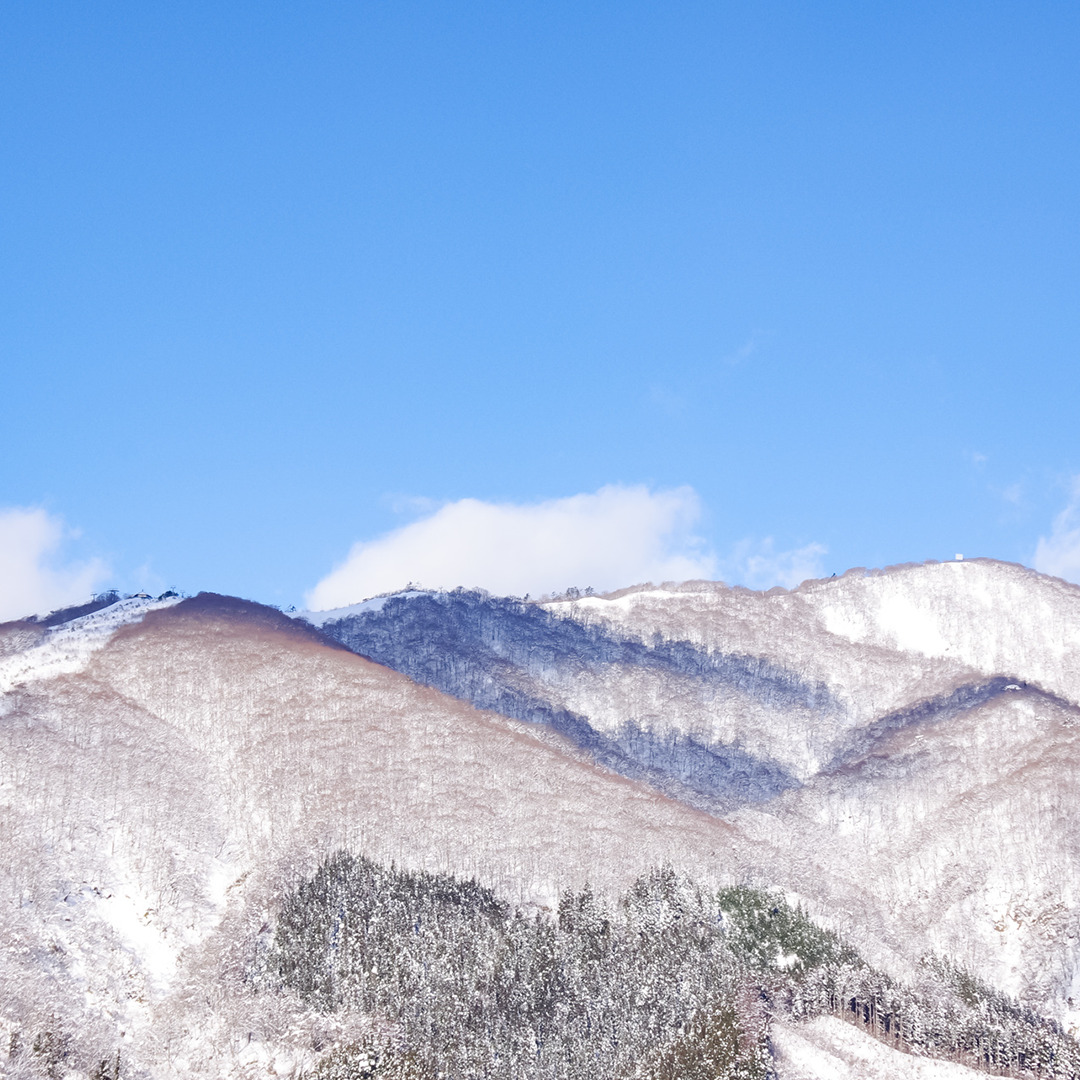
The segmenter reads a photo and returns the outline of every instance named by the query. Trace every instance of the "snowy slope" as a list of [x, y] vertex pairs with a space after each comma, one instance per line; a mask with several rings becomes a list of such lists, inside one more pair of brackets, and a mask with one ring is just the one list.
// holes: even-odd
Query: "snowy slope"
[[[996, 987], [1061, 1017], [1072, 1028], [1080, 1020], [1070, 1000], [1078, 997], [1080, 899], [1075, 883], [1080, 880], [1080, 820], [1074, 794], [1080, 781], [1080, 713], [1029, 690], [992, 702], [933, 727], [892, 732], [860, 760], [823, 775], [779, 799], [767, 809], [741, 810], [729, 819], [775, 848], [792, 851], [793, 857], [774, 871], [801, 891], [807, 883], [845, 880], [869, 893], [861, 909], [842, 916], [915, 958], [917, 948], [950, 957]], [[819, 892], [810, 905], [826, 916], [827, 912]]]
[[865, 572], [764, 594], [705, 581], [532, 605], [474, 594], [420, 594], [381, 600], [379, 608], [322, 619], [323, 630], [353, 648], [467, 699], [555, 727], [607, 765], [721, 815], [761, 846], [738, 856], [755, 874], [804, 898], [819, 917], [874, 938], [884, 964], [934, 951], [954, 957], [992, 984], [1077, 1024], [1080, 900], [1071, 889], [1080, 872], [1080, 837], [1072, 795], [1080, 782], [1075, 736], [1080, 683], [1080, 588], [1014, 565], [976, 560]]
[[916, 1057], [879, 1042], [863, 1031], [837, 1018], [825, 1016], [800, 1024], [780, 1022], [773, 1025], [772, 1040], [778, 1080], [974, 1080], [985, 1075], [960, 1064]]
[[1018, 567], [981, 560], [860, 574], [762, 595], [713, 583], [698, 583], [538, 605], [463, 592], [399, 594], [341, 610], [305, 616], [348, 647], [475, 704], [558, 729], [610, 767], [716, 812], [766, 800], [851, 756], [879, 727], [931, 722], [991, 699], [1016, 682], [1041, 687], [1073, 703], [1080, 699], [1080, 589]]
[[[1074, 798], [1080, 782], [1077, 740], [1080, 696], [1080, 588], [1012, 564], [975, 560], [864, 572], [764, 594], [705, 583], [548, 605], [568, 619], [618, 628], [643, 640], [685, 639], [705, 649], [746, 651], [825, 684], [839, 705], [836, 714], [805, 720], [796, 713], [766, 734], [754, 734], [755, 715], [734, 736], [753, 748], [779, 736], [807, 750], [803, 786], [760, 808], [741, 809], [731, 819], [777, 847], [809, 852], [826, 880], [837, 874], [869, 886], [876, 899], [861, 915], [877, 932], [954, 957], [997, 986], [1056, 1012], [1071, 1025], [1079, 1023], [1080, 979], [1077, 950], [1080, 904], [1073, 883], [1080, 880], [1080, 819]], [[919, 703], [947, 701], [957, 687], [981, 685], [994, 692], [952, 708], [920, 713]]]
[[344, 846], [402, 865], [474, 874], [512, 898], [546, 904], [563, 884], [621, 887], [652, 865], [699, 867], [718, 881], [730, 868], [733, 828], [593, 766], [519, 724], [475, 710], [335, 647], [265, 608], [203, 599], [155, 613], [115, 635], [82, 671], [30, 684], [8, 694], [0, 767], [6, 861], [2, 878], [5, 941], [20, 943], [4, 957], [2, 1017], [10, 1032], [39, 1029], [53, 1013], [90, 1048], [124, 1047], [127, 1057], [159, 1076], [253, 1074], [277, 1059], [284, 1073], [311, 1056], [310, 1017], [252, 1000], [239, 978], [278, 895], [326, 854]]
[[[50, 631], [18, 626], [1, 633], [0, 778], [0, 1043], [34, 1032], [72, 1041], [67, 1064], [81, 1076], [119, 1048], [133, 1073], [156, 1077], [296, 1075], [325, 1046], [362, 1034], [365, 1017], [315, 1014], [287, 996], [254, 995], [243, 974], [274, 923], [276, 898], [341, 846], [387, 863], [474, 876], [514, 903], [551, 905], [559, 889], [590, 883], [609, 894], [665, 862], [707, 885], [748, 882], [780, 887], [886, 971], [904, 979], [930, 951], [953, 958], [993, 985], [1073, 1024], [1080, 995], [1080, 816], [1076, 646], [1080, 590], [1006, 564], [974, 562], [860, 574], [764, 595], [702, 583], [545, 605], [449, 603], [435, 593], [383, 599], [323, 620], [321, 629], [247, 602], [204, 596], [169, 607], [118, 606]], [[776, 1033], [780, 1077], [957, 1077], [961, 1067], [919, 1060], [869, 1040], [862, 1031], [822, 1020]], [[356, 619], [397, 655], [489, 702], [530, 703], [538, 720], [565, 714], [588, 725], [525, 723], [451, 697], [350, 651], [328, 636]], [[792, 780], [705, 814], [669, 769], [688, 760], [735, 769], [724, 782], [745, 794], [767, 764]], [[597, 757], [631, 730], [656, 770], [633, 780]], [[684, 757], [661, 755], [670, 738]]]
[[140, 621], [148, 612], [172, 606], [180, 601], [179, 597], [158, 600], [134, 598], [120, 601], [86, 615], [47, 629], [28, 623], [0, 625], [0, 693], [6, 693], [14, 687], [31, 681], [49, 678], [82, 670], [95, 652], [104, 647], [118, 628]]
[[779, 588], [765, 594], [699, 581], [661, 590], [643, 586], [608, 598], [592, 597], [549, 604], [548, 609], [582, 622], [598, 621], [643, 638], [653, 636], [690, 641], [710, 651], [737, 648], [749, 654], [765, 656], [810, 678], [823, 680], [832, 692], [866, 713], [883, 713], [910, 699], [913, 678], [936, 687], [947, 675], [1012, 675], [1073, 702], [1080, 703], [1080, 587], [1017, 565], [985, 559], [901, 566], [879, 571], [850, 570], [841, 578], [808, 582], [790, 592]]

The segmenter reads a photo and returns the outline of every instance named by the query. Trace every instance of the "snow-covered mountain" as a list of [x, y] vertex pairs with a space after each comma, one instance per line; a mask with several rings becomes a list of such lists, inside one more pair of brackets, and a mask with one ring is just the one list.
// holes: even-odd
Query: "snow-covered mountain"
[[1076, 896], [1080, 854], [1071, 794], [1077, 790], [1076, 723], [1080, 698], [1080, 588], [1015, 565], [973, 560], [862, 572], [763, 594], [704, 581], [533, 604], [470, 593], [414, 593], [383, 599], [363, 610], [319, 613], [321, 629], [350, 647], [456, 696], [558, 729], [604, 764], [722, 817], [766, 845], [745, 862], [837, 917], [830, 890], [841, 880], [868, 893], [849, 917], [910, 956], [928, 948], [955, 957], [990, 982], [1073, 1022], [1080, 1020]]
[[[701, 582], [533, 604], [475, 594], [414, 592], [300, 619], [229, 597], [124, 601], [66, 622], [0, 626], [0, 798], [4, 858], [0, 873], [0, 1057], [12, 1075], [88, 1075], [159, 1076], [297, 1075], [385, 1022], [352, 1010], [321, 1010], [287, 987], [270, 993], [252, 974], [274, 939], [283, 900], [339, 849], [405, 869], [470, 877], [527, 913], [555, 908], [560, 893], [589, 885], [612, 899], [660, 865], [707, 890], [741, 884], [781, 889], [826, 930], [835, 930], [885, 976], [915, 984], [930, 953], [1069, 1027], [1080, 1019], [1080, 816], [1075, 795], [1080, 774], [1080, 589], [1015, 566], [979, 560], [866, 572], [763, 594]], [[812, 1061], [843, 1060], [851, 1076], [962, 1076], [961, 1064], [923, 1062], [825, 1017], [808, 1025], [778, 1019], [775, 1062], [780, 1077], [825, 1076]]]

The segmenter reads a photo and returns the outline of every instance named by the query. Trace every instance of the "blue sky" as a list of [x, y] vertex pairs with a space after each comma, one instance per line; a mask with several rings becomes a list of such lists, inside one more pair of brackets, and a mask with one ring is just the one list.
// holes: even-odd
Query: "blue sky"
[[710, 553], [712, 572], [765, 584], [771, 554], [810, 550], [822, 572], [965, 554], [1031, 562], [1040, 538], [1074, 526], [1080, 398], [1080, 8], [1071, 3], [364, 3], [34, 3], [6, 3], [0, 49], [0, 508], [37, 508], [70, 531], [38, 553], [56, 572], [94, 560], [97, 584], [228, 591], [280, 604], [296, 603], [351, 550], [462, 500], [523, 505], [609, 490], [692, 491], [696, 518], [676, 543]]

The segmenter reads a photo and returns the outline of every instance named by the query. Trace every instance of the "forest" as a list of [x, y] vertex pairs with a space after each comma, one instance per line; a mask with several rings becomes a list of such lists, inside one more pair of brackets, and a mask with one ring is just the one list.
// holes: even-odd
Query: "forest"
[[267, 992], [290, 987], [317, 1010], [359, 1010], [384, 1023], [369, 1040], [333, 1049], [321, 1059], [311, 1080], [355, 1078], [529, 1080], [765, 1080], [772, 1075], [768, 1029], [773, 1016], [838, 1015], [906, 1052], [955, 1060], [999, 1076], [1080, 1077], [1080, 1047], [1055, 1024], [989, 988], [949, 962], [927, 956], [914, 983], [903, 985], [871, 967], [835, 933], [823, 929], [778, 894], [742, 885], [711, 892], [665, 868], [640, 878], [615, 904], [607, 905], [589, 889], [562, 894], [556, 912], [515, 910], [476, 882], [383, 866], [350, 853], [338, 853], [285, 899], [273, 938], [252, 966], [252, 978]]

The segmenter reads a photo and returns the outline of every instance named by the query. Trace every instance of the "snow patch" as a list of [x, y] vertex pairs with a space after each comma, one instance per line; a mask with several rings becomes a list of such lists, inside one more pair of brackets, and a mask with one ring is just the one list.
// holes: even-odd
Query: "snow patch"
[[121, 601], [46, 631], [44, 640], [25, 650], [0, 659], [0, 693], [4, 693], [23, 683], [78, 672], [84, 669], [94, 653], [103, 648], [119, 627], [140, 621], [148, 612], [180, 603], [180, 596], [161, 600], [134, 598]]
[[176, 975], [178, 948], [166, 940], [165, 928], [158, 925], [151, 902], [134, 888], [129, 891], [100, 898], [97, 902], [97, 915], [113, 929], [126, 948], [137, 960], [138, 967], [158, 992], [165, 992]]
[[882, 1043], [866, 1032], [835, 1017], [825, 1016], [802, 1023], [775, 1022], [770, 1031], [778, 1080], [976, 1080], [986, 1075], [957, 1063], [913, 1056]]
[[929, 656], [943, 656], [948, 650], [948, 644], [933, 613], [913, 602], [909, 597], [895, 594], [884, 596], [878, 614], [879, 624], [884, 633], [893, 637], [900, 649], [919, 652]]
[[879, 599], [875, 610], [860, 610], [833, 604], [824, 606], [821, 613], [825, 630], [855, 643], [862, 643], [874, 636], [880, 635], [888, 639], [900, 650], [917, 652], [927, 656], [942, 657], [949, 653], [948, 643], [933, 612], [899, 591], [888, 591]]

